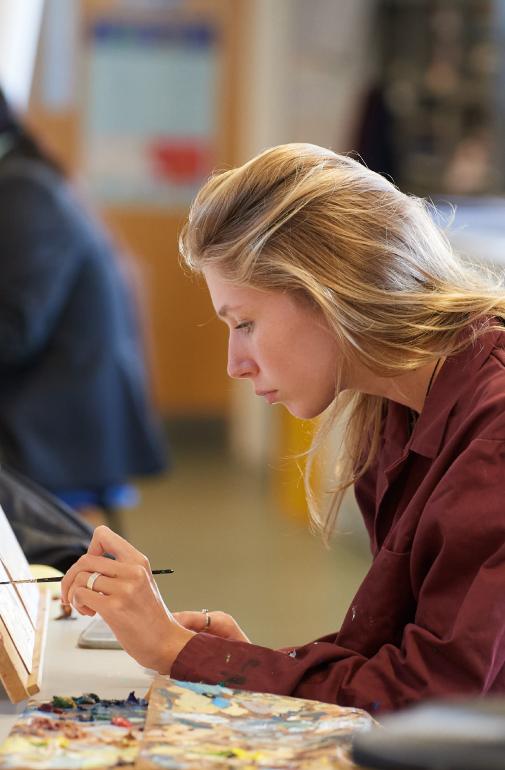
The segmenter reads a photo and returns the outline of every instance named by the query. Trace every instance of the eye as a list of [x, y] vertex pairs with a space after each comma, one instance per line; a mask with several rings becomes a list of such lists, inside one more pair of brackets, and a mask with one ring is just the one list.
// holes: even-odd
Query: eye
[[249, 322], [243, 322], [235, 326], [235, 330], [240, 330], [244, 331], [248, 333], [252, 330], [253, 324], [254, 323], [247, 321]]

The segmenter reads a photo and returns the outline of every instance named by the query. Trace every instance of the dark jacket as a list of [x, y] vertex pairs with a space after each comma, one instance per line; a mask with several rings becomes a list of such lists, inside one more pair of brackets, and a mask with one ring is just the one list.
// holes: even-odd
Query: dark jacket
[[373, 563], [353, 601], [340, 630], [321, 639], [289, 651], [276, 651], [244, 643], [225, 641], [202, 632], [191, 639], [177, 658], [170, 674], [176, 679], [208, 682], [365, 708], [373, 713], [402, 707], [421, 699], [458, 694], [505, 693], [505, 333], [489, 332], [468, 348], [448, 359], [440, 370], [413, 431], [409, 436], [409, 409], [390, 401], [378, 461], [357, 484], [356, 494], [371, 540]]
[[83, 211], [63, 177], [38, 160], [7, 158], [0, 160], [0, 458], [50, 490], [77, 488], [96, 488], [123, 482], [127, 476], [159, 471], [165, 464], [160, 431], [149, 404], [143, 357], [131, 300], [112, 249], [98, 225]]

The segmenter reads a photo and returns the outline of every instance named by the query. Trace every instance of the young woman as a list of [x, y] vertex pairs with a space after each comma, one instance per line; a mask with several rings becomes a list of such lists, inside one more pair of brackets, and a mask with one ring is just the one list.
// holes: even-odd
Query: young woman
[[[162, 602], [144, 556], [105, 527], [97, 529], [88, 553], [67, 572], [62, 592], [83, 614], [101, 613], [128, 651], [145, 665], [178, 678], [329, 701], [377, 712], [401, 707], [423, 698], [452, 694], [501, 692], [505, 690], [505, 514], [503, 502], [505, 471], [505, 291], [457, 259], [420, 200], [404, 195], [385, 179], [350, 159], [313, 145], [295, 144], [271, 149], [241, 167], [212, 177], [196, 198], [181, 238], [181, 251], [189, 267], [204, 274], [217, 315], [229, 326], [229, 376], [250, 379], [257, 395], [305, 419], [323, 415], [317, 445], [345, 410], [348, 418], [342, 454], [336, 470], [335, 497], [327, 515], [319, 514], [308, 490], [315, 521], [327, 537], [332, 530], [344, 490], [352, 483], [372, 542], [373, 563], [339, 631], [300, 647], [276, 651], [251, 644], [232, 618], [221, 612], [185, 612], [172, 615]], [[102, 557], [111, 552], [117, 561]]]

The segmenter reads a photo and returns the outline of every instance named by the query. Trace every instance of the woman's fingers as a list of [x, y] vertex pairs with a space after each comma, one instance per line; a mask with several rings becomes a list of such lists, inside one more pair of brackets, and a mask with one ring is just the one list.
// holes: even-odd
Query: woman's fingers
[[[101, 571], [79, 571], [76, 575], [68, 590], [68, 601], [82, 614], [90, 614], [87, 609], [95, 610], [94, 604], [83, 604], [82, 596], [90, 596], [90, 592], [109, 597], [114, 597], [114, 601], [117, 606], [130, 606], [138, 593], [148, 589], [149, 593], [153, 592], [149, 575], [146, 570], [138, 565], [117, 565], [121, 568], [111, 576], [101, 573], [94, 578], [91, 588], [89, 582], [93, 574]], [[91, 561], [102, 557], [90, 557]]]
[[116, 578], [138, 580], [144, 580], [146, 575], [151, 576], [148, 560], [147, 562], [147, 568], [139, 564], [126, 564], [122, 562], [102, 556], [95, 556], [87, 554], [78, 559], [69, 569], [61, 582], [61, 598], [63, 603], [67, 603], [69, 600], [68, 596], [70, 587], [73, 585], [79, 574], [83, 573], [87, 576], [93, 572], [97, 572], [110, 578]]
[[92, 599], [91, 593], [120, 597], [124, 595], [126, 597], [135, 590], [135, 582], [117, 580], [117, 576], [109, 577], [101, 573], [93, 582], [92, 589], [89, 585], [89, 580], [94, 573], [81, 571], [76, 576], [68, 592], [68, 600], [73, 607], [82, 614], [95, 615], [94, 602], [83, 604], [83, 598]]
[[[68, 591], [78, 573], [82, 571], [89, 572], [97, 571], [112, 577], [124, 576], [121, 565], [135, 565], [145, 570], [150, 574], [150, 566], [147, 557], [122, 538], [107, 527], [102, 525], [95, 529], [87, 554], [81, 557], [67, 572], [62, 581], [61, 587], [62, 603], [68, 603]], [[105, 553], [112, 555], [113, 559], [105, 557]]]
[[106, 596], [96, 591], [86, 588], [86, 586], [77, 585], [72, 587], [71, 592], [71, 604], [80, 614], [85, 615], [94, 616], [97, 612], [101, 615], [105, 607]]
[[197, 632], [203, 631], [206, 624], [206, 616], [204, 613], [195, 611], [182, 611], [180, 612], [174, 612], [173, 616], [175, 620], [187, 629]]
[[78, 559], [69, 569], [61, 582], [61, 601], [66, 604], [69, 600], [68, 596], [69, 590], [80, 573], [84, 573], [88, 575], [96, 571], [109, 576], [113, 577], [117, 575], [119, 566], [114, 560], [108, 559], [102, 556], [91, 556], [87, 554]]
[[[226, 613], [219, 611], [213, 611], [206, 613], [191, 611], [173, 612], [173, 618], [185, 628], [198, 633], [203, 631], [210, 634], [229, 640], [249, 642], [250, 641], [233, 617]], [[206, 623], [208, 614], [210, 622]]]
[[131, 562], [143, 564], [147, 561], [146, 557], [126, 540], [103, 524], [95, 528], [88, 550], [88, 554], [93, 555], [100, 556], [106, 553], [112, 555], [117, 561]]
[[114, 577], [109, 577], [101, 573], [93, 582], [93, 587], [89, 588], [88, 582], [93, 573], [87, 572], [79, 572], [74, 581], [71, 591], [75, 591], [78, 587], [84, 587], [95, 592], [107, 595], [111, 595], [117, 588], [117, 582]]

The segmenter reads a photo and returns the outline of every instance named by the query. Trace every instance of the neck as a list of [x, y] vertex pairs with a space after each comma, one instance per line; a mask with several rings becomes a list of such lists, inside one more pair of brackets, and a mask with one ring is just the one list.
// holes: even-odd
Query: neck
[[445, 361], [445, 357], [441, 357], [427, 365], [393, 378], [379, 377], [363, 366], [354, 364], [348, 370], [346, 376], [346, 383], [343, 389], [349, 389], [372, 395], [383, 397], [401, 404], [419, 414], [422, 412], [427, 397]]
[[427, 397], [442, 367], [445, 358], [440, 358], [435, 361], [419, 369], [389, 380], [389, 386], [386, 386], [388, 392], [383, 394], [388, 398], [404, 405], [408, 407], [420, 415], [422, 411]]

